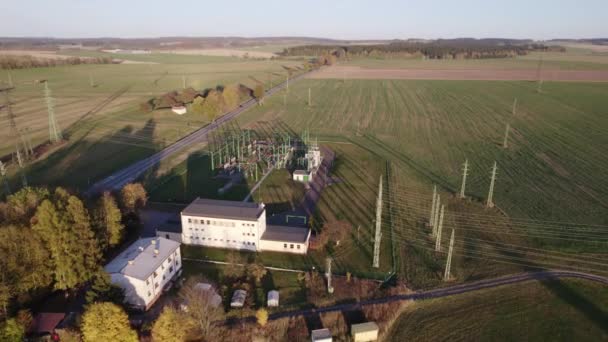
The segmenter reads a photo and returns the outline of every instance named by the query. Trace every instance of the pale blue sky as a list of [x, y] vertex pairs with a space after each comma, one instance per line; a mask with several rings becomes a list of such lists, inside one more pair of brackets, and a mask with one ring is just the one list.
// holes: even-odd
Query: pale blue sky
[[224, 36], [308, 36], [347, 39], [363, 39], [485, 37], [530, 38], [536, 39], [608, 37], [608, 0], [580, 0], [576, 1], [554, 0], [400, 0], [310, 0], [306, 1], [276, 0], [214, 0], [20, 0], [0, 0], [0, 36], [93, 37]]

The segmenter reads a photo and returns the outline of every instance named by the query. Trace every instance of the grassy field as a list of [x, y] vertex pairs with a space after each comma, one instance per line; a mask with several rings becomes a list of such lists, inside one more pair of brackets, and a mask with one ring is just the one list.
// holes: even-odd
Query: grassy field
[[[336, 218], [367, 230], [364, 241], [370, 241], [377, 179], [384, 170], [384, 161], [391, 160], [391, 188], [384, 214], [383, 237], [389, 241], [380, 254], [390, 264], [392, 242], [401, 275], [415, 288], [441, 285], [449, 234], [455, 229], [456, 241], [452, 274], [459, 282], [525, 270], [531, 267], [568, 267], [606, 274], [606, 265], [602, 262], [608, 242], [607, 215], [608, 189], [602, 178], [608, 162], [603, 153], [603, 146], [608, 146], [607, 136], [601, 133], [608, 125], [603, 109], [608, 105], [608, 83], [545, 83], [541, 94], [536, 92], [536, 84], [531, 82], [347, 80], [304, 80], [290, 88], [286, 101], [280, 95], [267, 100], [264, 106], [244, 114], [243, 120], [279, 120], [296, 131], [306, 127], [323, 139], [346, 142], [349, 150], [341, 156], [348, 161], [348, 176], [338, 177], [357, 184], [342, 186], [343, 192], [327, 191], [321, 200], [338, 208], [342, 203], [346, 208]], [[441, 252], [434, 252], [435, 242], [427, 225], [431, 202], [432, 184], [436, 184], [447, 207]], [[498, 175], [494, 195], [495, 209], [484, 209], [493, 161], [498, 163]], [[467, 181], [467, 201], [457, 200], [454, 195], [460, 188], [462, 164], [469, 158], [469, 175]], [[511, 124], [509, 149], [501, 148], [506, 122]], [[514, 97], [518, 99], [516, 116], [511, 113]], [[307, 106], [308, 89], [311, 89], [313, 106]]]
[[[166, 62], [164, 56], [150, 55], [156, 64], [86, 65], [16, 70], [9, 72], [16, 88], [11, 95], [18, 128], [27, 134], [34, 146], [48, 140], [48, 117], [43, 96], [43, 86], [35, 80], [48, 80], [56, 104], [55, 111], [58, 124], [69, 139], [68, 144], [56, 149], [49, 156], [29, 166], [28, 175], [31, 184], [60, 184], [80, 189], [114, 170], [144, 156], [148, 155], [207, 123], [204, 119], [188, 114], [179, 117], [167, 110], [144, 114], [139, 108], [140, 103], [152, 97], [182, 87], [182, 78], [186, 76], [186, 85], [201, 89], [236, 83], [252, 86], [256, 83], [253, 78], [269, 83], [269, 74], [283, 74], [285, 65], [294, 65], [294, 62], [278, 61], [249, 61], [233, 58], [199, 57], [197, 63], [179, 64], [186, 62], [173, 60]], [[0, 142], [0, 155], [6, 155], [12, 151], [14, 144], [13, 139], [5, 139]], [[0, 136], [9, 137], [8, 121], [4, 113], [0, 120]], [[8, 72], [3, 72], [0, 79], [8, 80]], [[279, 76], [273, 76], [276, 84]]]
[[532, 282], [507, 286], [445, 298], [418, 302], [409, 306], [397, 321], [387, 336], [386, 341], [435, 341], [456, 340], [479, 341], [600, 341], [608, 339], [608, 291], [605, 285], [576, 280], [558, 281]]

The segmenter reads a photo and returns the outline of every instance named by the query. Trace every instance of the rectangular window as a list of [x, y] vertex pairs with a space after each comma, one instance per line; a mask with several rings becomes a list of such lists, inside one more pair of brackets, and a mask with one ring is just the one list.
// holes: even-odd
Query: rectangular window
[[206, 221], [207, 225], [210, 225], [210, 220], [208, 220]]
[[284, 248], [287, 248], [287, 244], [284, 244]]
[[294, 248], [294, 244], [290, 244], [290, 248], [293, 249]]
[[255, 236], [254, 232], [253, 234], [252, 232], [252, 236]]
[[147, 294], [148, 296], [149, 298], [151, 296], [151, 292], [149, 290]]
[[146, 285], [149, 285], [149, 279], [146, 280]]
[[190, 218], [188, 218], [188, 223], [192, 223], [192, 219]]
[[300, 249], [300, 245], [297, 245], [297, 249]]
[[173, 267], [170, 267], [169, 270], [170, 273], [174, 272], [173, 271]]
[[153, 272], [153, 276], [155, 279], [158, 275], [156, 271]]
[[155, 288], [158, 288], [159, 285], [157, 281], [155, 284]]

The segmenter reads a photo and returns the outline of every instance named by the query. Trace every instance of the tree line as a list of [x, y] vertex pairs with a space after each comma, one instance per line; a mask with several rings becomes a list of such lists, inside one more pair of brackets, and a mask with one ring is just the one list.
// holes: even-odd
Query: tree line
[[23, 69], [32, 68], [51, 67], [69, 65], [92, 64], [109, 64], [113, 63], [112, 58], [104, 57], [90, 57], [82, 58], [78, 57], [60, 58], [40, 58], [32, 56], [18, 56], [0, 55], [0, 69]]
[[422, 57], [430, 59], [467, 59], [500, 58], [512, 57], [520, 55], [525, 55], [532, 51], [566, 51], [561, 47], [547, 46], [540, 44], [530, 43], [512, 44], [508, 41], [499, 43], [480, 40], [440, 40], [429, 43], [413, 42], [405, 42], [399, 41], [386, 44], [364, 45], [310, 45], [291, 47], [284, 49], [282, 56], [326, 56], [334, 56], [338, 59], [348, 57], [383, 57], [387, 58], [410, 57]]
[[28, 320], [18, 318], [28, 315], [27, 307], [56, 290], [65, 291], [67, 295], [84, 287], [88, 288], [86, 298], [89, 303], [104, 301], [122, 302], [123, 297], [120, 289], [111, 285], [109, 277], [102, 268], [105, 260], [123, 241], [128, 231], [134, 228], [133, 222], [137, 219], [137, 210], [146, 203], [146, 192], [141, 184], [128, 184], [118, 194], [104, 193], [96, 200], [88, 202], [60, 187], [51, 190], [44, 188], [27, 187], [7, 197], [0, 205], [0, 340], [16, 340], [9, 336], [26, 334]]

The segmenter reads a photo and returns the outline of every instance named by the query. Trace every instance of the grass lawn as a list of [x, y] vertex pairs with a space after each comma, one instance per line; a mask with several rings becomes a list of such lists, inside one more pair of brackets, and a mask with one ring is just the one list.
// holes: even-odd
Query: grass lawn
[[412, 303], [396, 322], [386, 338], [387, 341], [435, 341], [456, 340], [479, 341], [600, 341], [608, 339], [608, 289], [603, 285], [580, 280], [565, 280], [561, 281], [531, 282], [512, 285], [444, 298]]

